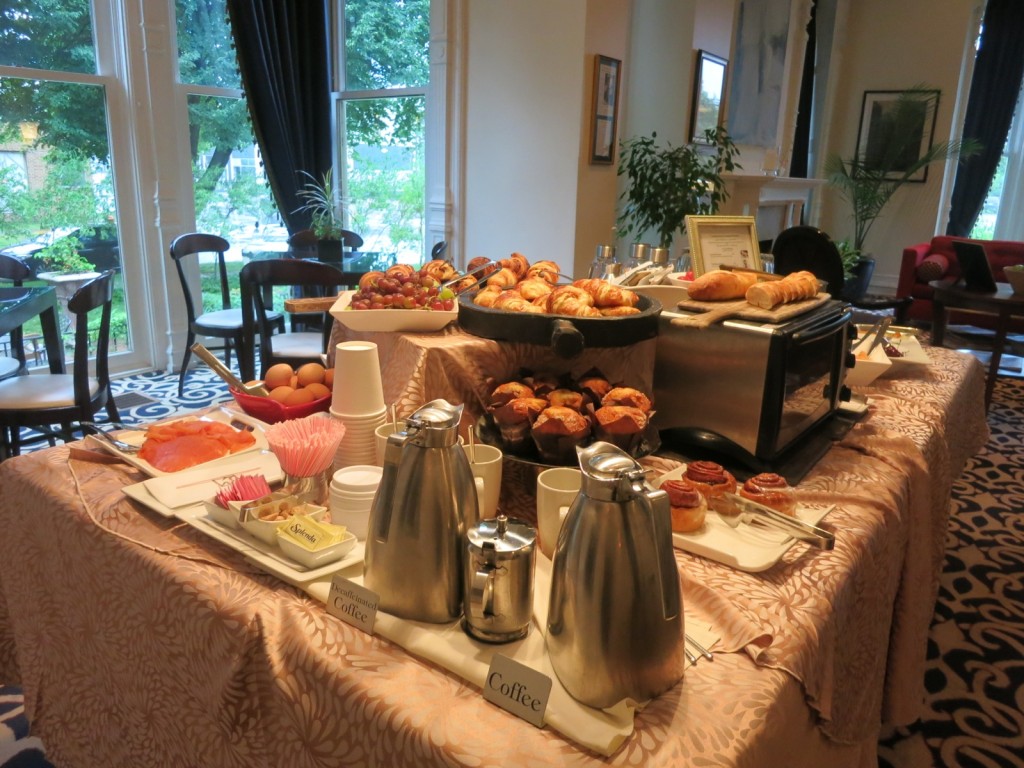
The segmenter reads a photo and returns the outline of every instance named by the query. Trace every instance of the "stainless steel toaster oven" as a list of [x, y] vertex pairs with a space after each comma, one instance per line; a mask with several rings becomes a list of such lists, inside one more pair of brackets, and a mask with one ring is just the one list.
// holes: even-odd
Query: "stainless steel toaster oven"
[[804, 314], [778, 324], [729, 319], [706, 328], [686, 327], [671, 322], [686, 313], [672, 309], [676, 303], [663, 297], [654, 374], [654, 423], [662, 435], [662, 445], [700, 447], [734, 458], [749, 467], [763, 469], [798, 444], [805, 435], [835, 413], [841, 401], [850, 397], [843, 389], [851, 314], [849, 306], [833, 299]]

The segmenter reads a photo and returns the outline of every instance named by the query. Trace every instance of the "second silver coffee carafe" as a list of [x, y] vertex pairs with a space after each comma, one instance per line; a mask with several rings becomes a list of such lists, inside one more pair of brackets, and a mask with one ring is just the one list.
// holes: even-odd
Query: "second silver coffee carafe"
[[553, 668], [568, 693], [583, 703], [598, 708], [609, 707], [626, 698], [643, 702], [671, 688], [683, 675], [685, 664], [683, 609], [679, 577], [672, 546], [670, 509], [666, 492], [646, 487], [644, 469], [631, 456], [610, 443], [598, 442], [577, 451], [583, 477], [581, 490], [567, 513], [553, 554], [551, 588], [546, 643]]
[[380, 609], [404, 618], [433, 623], [450, 622], [460, 617], [462, 601], [462, 564], [465, 529], [477, 521], [477, 491], [466, 454], [458, 441], [458, 426], [464, 409], [441, 399], [425, 404], [407, 419], [405, 430], [389, 436], [385, 451], [382, 479], [371, 507], [364, 559], [364, 585], [378, 594]]

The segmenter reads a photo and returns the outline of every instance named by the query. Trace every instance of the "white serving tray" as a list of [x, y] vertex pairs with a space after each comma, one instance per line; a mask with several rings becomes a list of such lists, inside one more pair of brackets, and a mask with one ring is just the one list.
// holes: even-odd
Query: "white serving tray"
[[[687, 533], [673, 533], [673, 545], [677, 548], [724, 564], [745, 572], [761, 572], [774, 566], [797, 541], [783, 533], [744, 523], [732, 529], [716, 512], [709, 510], [703, 527], [698, 531]], [[816, 525], [833, 509], [835, 505], [811, 505], [800, 503], [794, 516], [807, 523]], [[658, 477], [652, 484], [657, 489], [666, 480], [679, 479], [685, 471], [686, 464]]]
[[[265, 423], [242, 412], [220, 408], [198, 416], [191, 416], [178, 419], [170, 419], [160, 423], [165, 424], [186, 420], [198, 420], [219, 422], [227, 424], [233, 424], [243, 429], [250, 429], [255, 437], [255, 443], [247, 448], [212, 461], [197, 465], [181, 471], [186, 472], [201, 467], [207, 467], [231, 461], [236, 457], [255, 451], [268, 450], [269, 446], [264, 433]], [[99, 438], [89, 438], [90, 444], [117, 456], [125, 462], [137, 468], [151, 477], [157, 477], [172, 474], [158, 469], [135, 454], [123, 452]], [[147, 436], [145, 430], [136, 430], [128, 429], [117, 433], [116, 438], [128, 444], [141, 446]]]

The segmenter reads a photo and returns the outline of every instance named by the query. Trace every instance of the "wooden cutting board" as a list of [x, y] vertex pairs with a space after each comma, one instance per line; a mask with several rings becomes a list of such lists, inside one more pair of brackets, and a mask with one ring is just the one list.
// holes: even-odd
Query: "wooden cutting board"
[[813, 298], [781, 305], [771, 310], [763, 309], [747, 303], [745, 299], [740, 299], [725, 301], [704, 301], [685, 299], [678, 302], [679, 309], [696, 314], [671, 319], [670, 324], [683, 327], [705, 328], [727, 319], [736, 318], [758, 322], [781, 323], [803, 314], [821, 305], [832, 297], [827, 293], [820, 293]]

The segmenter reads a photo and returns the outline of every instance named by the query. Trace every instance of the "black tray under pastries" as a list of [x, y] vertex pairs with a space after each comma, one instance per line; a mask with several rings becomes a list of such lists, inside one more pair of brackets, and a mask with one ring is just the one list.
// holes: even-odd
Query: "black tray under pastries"
[[[510, 445], [502, 436], [500, 429], [489, 414], [483, 414], [476, 422], [476, 433], [482, 443], [499, 448], [505, 456], [513, 460], [544, 467], [561, 466], [577, 466], [576, 456], [570, 457], [560, 464], [554, 464], [542, 459], [531, 437], [527, 434], [527, 439], [517, 446]], [[658, 430], [649, 421], [633, 450], [629, 451], [630, 455], [638, 459], [656, 452], [661, 444]], [[580, 442], [580, 446], [586, 446], [598, 439], [592, 432], [591, 436]]]
[[619, 347], [631, 345], [657, 336], [662, 306], [658, 300], [641, 294], [637, 304], [638, 314], [616, 317], [587, 318], [543, 313], [514, 312], [477, 305], [473, 303], [474, 292], [458, 296], [458, 322], [460, 327], [468, 333], [488, 339], [509, 341], [550, 346], [559, 357], [568, 358], [575, 357], [587, 348]]

